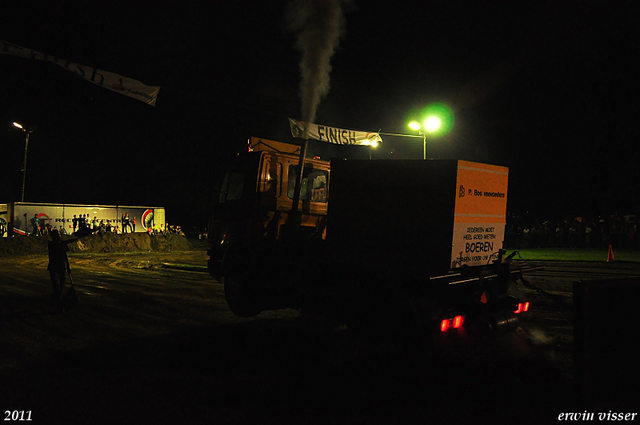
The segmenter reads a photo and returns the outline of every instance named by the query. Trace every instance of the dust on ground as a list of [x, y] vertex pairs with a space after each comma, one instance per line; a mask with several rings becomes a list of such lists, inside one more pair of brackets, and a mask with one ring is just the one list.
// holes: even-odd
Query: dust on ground
[[76, 251], [69, 256], [81, 304], [65, 313], [54, 313], [47, 300], [50, 292], [46, 271], [47, 255], [13, 256], [0, 261], [0, 397], [1, 410], [32, 412], [34, 423], [101, 424], [125, 423], [308, 424], [410, 424], [437, 423], [507, 423], [517, 416], [519, 423], [545, 423], [569, 406], [570, 391], [564, 379], [527, 345], [526, 336], [517, 331], [499, 342], [448, 355], [423, 351], [415, 339], [404, 342], [386, 336], [363, 342], [342, 327], [324, 333], [294, 310], [266, 311], [253, 318], [238, 318], [227, 309], [223, 286], [206, 273], [206, 248], [193, 241], [191, 250], [165, 252], [93, 253]]
[[[614, 273], [637, 274], [637, 270], [617, 265], [547, 265], [547, 269], [530, 274], [529, 280], [554, 297], [530, 288], [521, 288], [532, 306], [530, 317], [520, 328], [498, 340], [459, 354], [440, 356], [404, 344], [392, 346], [383, 339], [360, 345], [345, 329], [324, 333], [311, 332], [297, 311], [264, 312], [254, 318], [236, 318], [226, 307], [223, 286], [206, 273], [206, 245], [198, 240], [151, 240], [152, 236], [141, 234], [137, 243], [126, 235], [100, 240], [98, 234], [82, 239], [84, 251], [75, 243], [69, 258], [82, 303], [64, 314], [54, 314], [48, 303], [49, 289], [46, 271], [46, 238], [40, 238], [40, 255], [9, 255], [0, 262], [0, 331], [3, 346], [0, 355], [0, 406], [5, 409], [32, 411], [35, 419], [52, 423], [300, 423], [311, 424], [342, 423], [425, 423], [425, 418], [434, 423], [509, 423], [515, 416], [519, 423], [548, 423], [573, 407], [571, 281]], [[187, 244], [188, 250], [177, 250], [178, 244]], [[152, 251], [154, 247], [171, 251]]]
[[[144, 233], [136, 233], [120, 234], [105, 233], [101, 234], [94, 234], [83, 237], [69, 244], [70, 253], [108, 253], [131, 252], [157, 252], [186, 251], [191, 250], [198, 246], [203, 246], [203, 242], [195, 240], [191, 242], [184, 236], [175, 234], [155, 235]], [[0, 238], [0, 258], [21, 255], [38, 255], [47, 254], [47, 244], [51, 239], [45, 236], [18, 236], [7, 238]], [[63, 241], [74, 238], [71, 236], [62, 237]]]

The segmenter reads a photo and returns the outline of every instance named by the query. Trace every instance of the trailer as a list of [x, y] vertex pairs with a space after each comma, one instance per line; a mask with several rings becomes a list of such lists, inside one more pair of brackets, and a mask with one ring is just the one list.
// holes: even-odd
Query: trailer
[[[4, 237], [13, 236], [21, 236], [38, 234], [41, 229], [34, 229], [34, 217], [38, 218], [39, 227], [43, 228], [48, 225], [53, 229], [57, 229], [62, 233], [70, 234], [77, 230], [78, 222], [74, 229], [74, 218], [82, 217], [87, 219], [87, 225], [101, 222], [110, 224], [114, 231], [123, 232], [122, 223], [123, 216], [128, 215], [131, 225], [124, 231], [140, 233], [150, 231], [155, 225], [158, 229], [165, 224], [165, 207], [126, 206], [114, 205], [70, 204], [37, 203], [23, 202], [13, 202], [5, 204], [0, 204], [0, 223], [4, 223]], [[132, 223], [135, 219], [135, 229]]]
[[265, 150], [235, 156], [223, 178], [209, 231], [211, 242], [209, 273], [223, 283], [228, 306], [238, 316], [252, 316], [266, 310], [289, 308], [326, 315], [353, 328], [371, 327], [371, 323], [396, 323], [443, 333], [458, 332], [463, 328], [492, 335], [513, 331], [518, 325], [518, 318], [530, 308], [518, 292], [517, 284], [524, 281], [521, 271], [514, 267], [503, 248], [506, 219], [508, 167], [458, 160], [306, 160], [301, 185], [300, 231], [292, 231], [284, 217], [294, 213], [291, 208], [297, 159], [292, 153]]

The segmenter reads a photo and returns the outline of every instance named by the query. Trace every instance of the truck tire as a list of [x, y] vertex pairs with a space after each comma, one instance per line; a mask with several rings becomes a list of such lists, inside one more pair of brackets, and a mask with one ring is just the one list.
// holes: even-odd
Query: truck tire
[[261, 312], [256, 295], [256, 283], [248, 279], [246, 275], [240, 272], [233, 272], [223, 278], [224, 282], [224, 290], [227, 303], [231, 311], [236, 315], [242, 317], [251, 317], [255, 316]]

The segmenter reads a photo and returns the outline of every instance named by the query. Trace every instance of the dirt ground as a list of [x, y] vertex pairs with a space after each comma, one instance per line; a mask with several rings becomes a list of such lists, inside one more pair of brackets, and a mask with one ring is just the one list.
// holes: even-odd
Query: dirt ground
[[[70, 253], [104, 253], [127, 252], [159, 252], [180, 251], [192, 249], [192, 245], [185, 237], [173, 234], [154, 236], [138, 232], [139, 233], [119, 234], [106, 233], [102, 234], [92, 234], [81, 238], [69, 245]], [[47, 253], [47, 243], [51, 238], [44, 236], [29, 236], [24, 237], [0, 238], [0, 259], [17, 255], [34, 255]], [[73, 239], [73, 236], [63, 236], [63, 240]], [[201, 241], [193, 240], [193, 245], [199, 245]]]
[[[354, 340], [343, 327], [329, 332], [322, 322], [290, 310], [264, 312], [254, 318], [235, 317], [225, 304], [223, 286], [206, 273], [206, 246], [198, 241], [135, 242], [107, 240], [108, 245], [82, 250], [76, 248], [69, 256], [81, 304], [61, 315], [50, 306], [46, 255], [13, 255], [0, 258], [0, 407], [2, 411], [30, 411], [34, 423], [109, 424], [117, 423], [332, 424], [514, 423], [546, 423], [555, 421], [559, 413], [575, 408], [572, 386], [570, 284], [575, 275], [563, 278], [557, 273], [539, 271], [533, 280], [557, 297], [551, 298], [533, 289], [524, 289], [537, 310], [517, 331], [502, 338], [470, 347], [458, 346], [451, 352], [424, 351], [420, 341], [379, 340], [362, 343]], [[123, 244], [135, 245], [135, 252], [113, 253]]]

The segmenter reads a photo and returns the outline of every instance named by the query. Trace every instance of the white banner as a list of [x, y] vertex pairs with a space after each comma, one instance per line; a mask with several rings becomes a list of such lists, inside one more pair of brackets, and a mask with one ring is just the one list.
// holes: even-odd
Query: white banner
[[[308, 128], [308, 138], [316, 140], [331, 143], [349, 145], [364, 145], [369, 146], [378, 143], [382, 143], [382, 139], [378, 133], [351, 130], [335, 128], [311, 123], [307, 124]], [[305, 123], [289, 118], [292, 136], [295, 138], [302, 138], [305, 130]]]
[[17, 56], [27, 59], [47, 61], [55, 63], [84, 79], [105, 88], [130, 97], [134, 98], [155, 107], [156, 100], [160, 89], [160, 86], [148, 86], [138, 81], [106, 71], [97, 69], [45, 54], [25, 48], [0, 40], [0, 54], [8, 54]]

